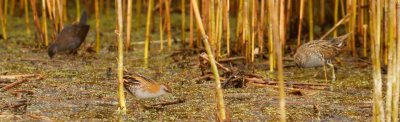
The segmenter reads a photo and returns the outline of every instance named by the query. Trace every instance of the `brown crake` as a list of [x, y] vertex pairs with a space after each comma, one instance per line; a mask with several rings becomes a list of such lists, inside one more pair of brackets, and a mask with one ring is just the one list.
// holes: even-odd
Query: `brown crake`
[[48, 50], [48, 54], [50, 58], [53, 58], [56, 53], [61, 52], [66, 52], [72, 54], [76, 54], [78, 49], [85, 39], [90, 27], [86, 22], [88, 18], [88, 14], [84, 11], [81, 16], [79, 23], [76, 23], [69, 26], [65, 26], [62, 30], [57, 36], [54, 43], [49, 46]]

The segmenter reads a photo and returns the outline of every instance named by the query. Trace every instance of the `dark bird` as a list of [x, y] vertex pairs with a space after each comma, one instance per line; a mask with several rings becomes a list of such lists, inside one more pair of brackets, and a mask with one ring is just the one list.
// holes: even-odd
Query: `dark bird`
[[294, 56], [294, 61], [298, 67], [306, 68], [311, 67], [318, 67], [323, 66], [326, 64], [332, 68], [332, 76], [333, 80], [331, 81], [335, 81], [336, 78], [334, 69], [334, 65], [333, 65], [331, 60], [335, 57], [340, 54], [340, 53], [346, 46], [345, 40], [348, 38], [351, 33], [349, 33], [342, 36], [337, 37], [330, 40], [316, 40], [308, 42], [300, 46], [297, 50]]
[[48, 50], [48, 54], [50, 58], [53, 58], [56, 53], [61, 52], [66, 52], [70, 54], [77, 54], [77, 51], [84, 40], [89, 30], [90, 26], [86, 24], [86, 23], [88, 16], [86, 12], [83, 12], [80, 19], [79, 23], [76, 23], [69, 26], [64, 27], [61, 32], [57, 35], [55, 42], [49, 46]]

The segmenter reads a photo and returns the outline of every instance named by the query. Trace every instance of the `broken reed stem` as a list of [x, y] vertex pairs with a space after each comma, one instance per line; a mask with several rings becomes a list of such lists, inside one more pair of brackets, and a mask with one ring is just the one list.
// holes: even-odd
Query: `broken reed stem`
[[75, 0], [76, 6], [76, 21], [79, 21], [80, 19], [80, 13], [81, 15], [80, 10], [80, 0]]
[[118, 29], [117, 33], [118, 39], [118, 68], [117, 66], [118, 74], [118, 94], [120, 106], [119, 107], [119, 114], [124, 115], [126, 114], [126, 104], [124, 91], [123, 80], [123, 57], [124, 59], [123, 50], [123, 26], [122, 7], [122, 0], [117, 0], [117, 5]]
[[[164, 42], [163, 37], [164, 30], [163, 25], [164, 24], [163, 22], [164, 18], [163, 13], [163, 6], [162, 8], [163, 4], [163, 0], [159, 0], [159, 6], [160, 4], [159, 9], [159, 14], [160, 16], [159, 23], [160, 39], [160, 47], [159, 51], [162, 51], [164, 47], [164, 43], [163, 45]], [[192, 35], [192, 31], [193, 31], [191, 27], [191, 33]]]
[[95, 0], [95, 8], [96, 24], [96, 46], [95, 50], [98, 55], [100, 51], [100, 25], [99, 10], [99, 0]]
[[126, 44], [125, 42], [126, 46], [125, 47], [127, 51], [130, 49], [131, 45], [131, 33], [132, 25], [131, 27], [132, 21], [131, 23], [132, 17], [132, 4], [133, 0], [128, 0], [127, 11], [127, 20], [126, 35]]
[[373, 73], [372, 71], [374, 84], [373, 97], [373, 121], [378, 121], [382, 122], [385, 120], [382, 93], [382, 82], [380, 60], [380, 42], [381, 36], [380, 38], [381, 32], [380, 34], [381, 26], [381, 1], [379, 0], [375, 1], [373, 0], [370, 2], [371, 12], [371, 27], [370, 29], [372, 42], [371, 47], [371, 58], [373, 65]]
[[167, 26], [167, 40], [168, 48], [171, 48], [172, 44], [172, 40], [171, 29], [171, 24], [170, 20], [171, 22], [170, 13], [170, 7], [169, 2], [170, 4], [169, 0], [165, 0], [165, 17], [167, 18], [165, 18]]
[[224, 104], [223, 93], [221, 88], [220, 77], [219, 79], [218, 69], [216, 65], [215, 59], [212, 53], [212, 51], [208, 42], [208, 39], [203, 26], [200, 15], [198, 7], [197, 2], [193, 0], [191, 0], [197, 23], [198, 26], [203, 37], [203, 43], [207, 53], [210, 60], [210, 64], [212, 69], [216, 85], [217, 101], [217, 105], [219, 112], [219, 120], [222, 121], [226, 121], [225, 105]]
[[[5, 14], [3, 14], [3, 10], [4, 9], [0, 8], [0, 17], [1, 21], [2, 31], [3, 39], [6, 40], [7, 40], [7, 32], [6, 29], [7, 31], [6, 27], [7, 29], [6, 24], [6, 20], [7, 16], [6, 18]], [[3, 7], [4, 7], [2, 4], [2, 2], [0, 2], [0, 6]]]
[[313, 0], [309, 0], [307, 1], [308, 3], [308, 7], [307, 5], [308, 9], [309, 25], [309, 41], [315, 40], [314, 39], [314, 27], [313, 23], [314, 25], [313, 20]]
[[26, 31], [27, 34], [31, 34], [30, 28], [29, 25], [30, 25], [29, 22], [30, 24], [29, 19], [30, 21], [29, 15], [28, 4], [28, 0], [24, 0], [24, 5], [25, 17]]
[[184, 47], [185, 45], [185, 37], [186, 39], [185, 35], [186, 31], [185, 30], [185, 0], [181, 0], [181, 41]]
[[[337, 23], [327, 32], [319, 39], [322, 40], [332, 32], [338, 28], [336, 27], [338, 27], [343, 24], [349, 21], [350, 14], [351, 15], [352, 15], [351, 11], [350, 13], [346, 13], [348, 14], [344, 17]], [[349, 33], [351, 33], [350, 31]]]
[[147, 15], [146, 24], [146, 36], [145, 34], [146, 38], [145, 43], [144, 53], [145, 67], [147, 67], [147, 60], [149, 56], [148, 57], [149, 53], [149, 49], [151, 37], [150, 26], [151, 19], [152, 13], [153, 1], [155, 0], [149, 0], [148, 7]]
[[42, 0], [42, 20], [43, 24], [42, 26], [44, 27], [42, 27], [44, 34], [44, 36], [43, 34], [45, 41], [44, 39], [44, 44], [46, 48], [48, 46], [48, 42], [47, 29], [47, 24], [46, 9], [45, 0]]
[[299, 48], [301, 44], [301, 39], [302, 25], [304, 14], [304, 4], [305, 0], [300, 0], [300, 12], [299, 23], [298, 27], [297, 42], [297, 48]]

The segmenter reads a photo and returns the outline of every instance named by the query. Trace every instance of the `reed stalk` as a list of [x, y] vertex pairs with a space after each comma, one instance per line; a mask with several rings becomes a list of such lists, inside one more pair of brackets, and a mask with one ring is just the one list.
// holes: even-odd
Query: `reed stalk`
[[223, 18], [222, 12], [223, 14], [222, 5], [222, 0], [217, 0], [216, 3], [217, 6], [216, 7], [217, 12], [216, 19], [216, 37], [215, 35], [216, 39], [216, 54], [215, 54], [217, 58], [217, 61], [220, 56], [221, 58], [221, 49], [222, 41], [221, 43], [222, 37], [222, 16]]
[[304, 4], [305, 0], [300, 0], [300, 10], [299, 23], [298, 27], [297, 42], [297, 48], [299, 48], [301, 44], [301, 39], [302, 25], [304, 14]]
[[193, 23], [193, 7], [191, 6], [192, 4], [191, 2], [193, 1], [190, 1], [190, 5], [189, 12], [190, 10], [189, 21], [189, 48], [193, 48], [194, 46], [194, 32], [193, 28], [194, 30]]
[[136, 0], [136, 20], [135, 18], [136, 22], [136, 25], [134, 30], [138, 31], [140, 29], [141, 21], [141, 17], [142, 11], [141, 13], [142, 9], [142, 0]]
[[228, 0], [222, 0], [223, 2], [223, 27], [223, 31], [225, 34], [226, 46], [227, 54], [229, 57], [231, 53], [230, 48], [230, 24], [229, 17], [230, 1]]
[[210, 29], [208, 35], [210, 43], [211, 48], [214, 55], [218, 60], [218, 57], [216, 53], [216, 32], [215, 34], [216, 30], [216, 23], [215, 14], [216, 16], [215, 9], [215, 0], [209, 0], [209, 12], [208, 10], [209, 14], [210, 20], [208, 24], [208, 28]]
[[367, 39], [367, 34], [368, 26], [369, 25], [365, 24], [363, 26], [363, 57], [367, 57], [367, 48], [368, 44]]
[[14, 13], [15, 5], [15, 0], [11, 0], [10, 11], [10, 15], [13, 16], [14, 16], [14, 15], [15, 11]]
[[[163, 9], [162, 4], [163, 6], [163, 0], [159, 0], [159, 6], [160, 4], [159, 10], [160, 20], [159, 18], [159, 23], [160, 39], [160, 51], [162, 51], [164, 47], [164, 38], [163, 40], [164, 27], [163, 29], [164, 25], [163, 27], [164, 21], [163, 23], [164, 18], [163, 13]], [[192, 29], [191, 27], [191, 34], [193, 30]]]
[[54, 29], [53, 33], [53, 37], [55, 37], [56, 33], [59, 32], [59, 27], [58, 25], [59, 21], [58, 23], [58, 18], [55, 17], [56, 10], [55, 1], [53, 1], [47, 0], [46, 3], [47, 3], [48, 13], [50, 21], [54, 22], [53, 23], [53, 27], [54, 25], [53, 29]]
[[[60, 31], [64, 26], [63, 22], [64, 18], [63, 20], [63, 13], [64, 15], [63, 10], [64, 9], [63, 6], [62, 1], [58, 0], [56, 0], [57, 2], [58, 9], [59, 15], [58, 13], [60, 27]], [[79, 22], [80, 16], [80, 15], [79, 13], [78, 20]]]
[[51, 22], [53, 23], [49, 25], [52, 25], [53, 30], [51, 36], [52, 39], [50, 40], [54, 40], [55, 39], [57, 34], [59, 33], [57, 32], [60, 32], [59, 20], [57, 19], [60, 19], [56, 17], [56, 11], [57, 5], [56, 7], [56, 2], [55, 0], [49, 1], [51, 0], [47, 0], [46, 3], [47, 3], [48, 13], [50, 21]]
[[128, 0], [127, 11], [127, 20], [126, 35], [126, 47], [125, 45], [126, 50], [129, 50], [131, 47], [131, 33], [132, 25], [131, 27], [132, 21], [131, 23], [132, 17], [132, 4], [133, 0]]
[[319, 0], [320, 4], [320, 9], [319, 13], [320, 15], [320, 25], [326, 24], [325, 23], [325, 17], [326, 19], [325, 15], [326, 17], [325, 13], [326, 15], [325, 10], [325, 2], [326, 4], [325, 0]]
[[[400, 72], [400, 24], [400, 1], [398, 0], [396, 2], [396, 19], [397, 23], [396, 28], [396, 42], [397, 44], [395, 49], [396, 49], [395, 53], [396, 57], [396, 61], [395, 59], [396, 64], [394, 64], [395, 70], [396, 71], [392, 74], [399, 74]], [[397, 122], [395, 121], [399, 121], [398, 118], [398, 106], [399, 98], [400, 76], [398, 75], [394, 75], [396, 80], [393, 85], [393, 89], [392, 110], [392, 121]]]
[[388, 9], [388, 13], [386, 15], [388, 19], [388, 27], [387, 25], [388, 32], [387, 36], [388, 44], [388, 66], [387, 85], [386, 99], [385, 117], [386, 121], [391, 121], [393, 115], [392, 114], [393, 109], [399, 109], [397, 108], [392, 108], [393, 98], [393, 85], [394, 85], [396, 81], [396, 76], [394, 76], [399, 74], [393, 74], [396, 73], [395, 64], [396, 58], [395, 51], [396, 46], [394, 38], [394, 29], [395, 4], [394, 0], [389, 0], [387, 5]]
[[226, 121], [225, 104], [224, 106], [223, 92], [221, 86], [220, 80], [218, 72], [218, 68], [217, 68], [215, 59], [212, 53], [212, 51], [210, 45], [209, 45], [207, 36], [204, 30], [204, 28], [201, 19], [197, 3], [196, 1], [192, 0], [192, 4], [194, 11], [195, 16], [196, 18], [197, 24], [203, 37], [203, 43], [205, 47], [207, 53], [210, 60], [210, 64], [212, 69], [215, 81], [216, 87], [217, 103], [219, 119], [221, 121]]
[[46, 48], [48, 46], [48, 42], [47, 29], [47, 24], [46, 9], [46, 5], [45, 0], [42, 0], [42, 24], [43, 22], [42, 26], [43, 24], [42, 30], [43, 28], [44, 36], [43, 34], [45, 41], [44, 39], [44, 44]]
[[[396, 68], [394, 72], [396, 73], [400, 72], [400, 23], [400, 0], [397, 0], [396, 3], [396, 40], [397, 45], [396, 46], [396, 50], [395, 52], [396, 58], [394, 66]], [[399, 121], [398, 116], [400, 115], [398, 114], [399, 108], [398, 102], [399, 104], [399, 98], [400, 76], [395, 74], [397, 82], [396, 80], [393, 85], [393, 90], [392, 115], [392, 121], [395, 122]]]
[[255, 40], [256, 34], [257, 30], [256, 32], [257, 26], [256, 27], [257, 15], [257, 3], [255, 3], [259, 1], [251, 1], [252, 4], [251, 9], [252, 7], [251, 12], [251, 29], [250, 34], [251, 32], [250, 37], [251, 35], [250, 42], [251, 40], [250, 44], [251, 48], [250, 49], [250, 62], [253, 63], [254, 63], [255, 57], [254, 51], [255, 49]]
[[185, 45], [186, 37], [185, 33], [186, 34], [185, 28], [186, 24], [185, 26], [185, 19], [186, 21], [185, 16], [185, 0], [181, 0], [181, 41], [184, 47]]
[[[339, 9], [338, 11], [339, 5], [339, 0], [335, 0], [334, 3], [334, 23], [337, 23], [338, 21], [338, 13]], [[333, 32], [333, 37], [337, 37], [337, 32], [335, 29]]]
[[[99, 10], [99, 0], [95, 0], [95, 8], [96, 24], [96, 53], [99, 54], [100, 50], [100, 25]], [[128, 27], [130, 27], [129, 25]]]
[[118, 68], [117, 66], [118, 74], [118, 88], [119, 106], [119, 114], [121, 115], [125, 115], [127, 110], [126, 109], [126, 104], [124, 91], [123, 80], [123, 64], [124, 54], [123, 47], [124, 49], [123, 42], [123, 25], [122, 4], [122, 0], [117, 0], [117, 15], [118, 27], [117, 31], [118, 41]]
[[345, 6], [344, 2], [345, 4], [344, 0], [340, 0], [341, 12], [342, 16], [345, 16], [346, 11], [345, 10]]
[[[7, 40], [7, 32], [6, 29], [7, 31], [6, 27], [7, 29], [6, 24], [6, 18], [7, 18], [3, 12], [3, 8], [0, 8], [0, 17], [1, 21], [2, 31], [3, 39], [6, 40]], [[3, 7], [4, 7], [2, 4], [2, 2], [0, 2], [0, 6]]]
[[373, 66], [373, 72], [372, 72], [374, 84], [373, 97], [373, 121], [377, 122], [381, 122], [385, 121], [384, 109], [383, 105], [382, 92], [382, 84], [380, 57], [380, 52], [379, 54], [380, 48], [381, 34], [379, 30], [381, 30], [381, 2], [382, 1], [378, 0], [376, 1], [372, 1], [370, 2], [371, 12], [371, 24], [370, 33], [372, 41], [371, 48], [371, 58]]
[[80, 0], [75, 0], [76, 6], [76, 21], [79, 21], [81, 15], [79, 14], [81, 14], [80, 9]]
[[[105, 0], [105, 9], [104, 10], [106, 15], [109, 15], [110, 14], [109, 10], [110, 12], [110, 7], [112, 4], [111, 5], [110, 0]], [[138, 1], [140, 0], [136, 0]]]
[[26, 32], [28, 35], [32, 33], [31, 32], [29, 25], [30, 26], [29, 9], [28, 11], [28, 0], [24, 0], [24, 5], [25, 17], [26, 31]]
[[314, 39], [314, 28], [313, 15], [314, 11], [313, 13], [313, 0], [309, 0], [307, 1], [308, 3], [308, 7], [307, 5], [308, 9], [309, 25], [309, 41], [315, 40]]
[[[365, 9], [361, 7], [360, 8], [360, 13], [358, 19], [359, 19], [358, 26], [359, 31], [358, 32], [363, 35], [364, 29], [362, 28], [364, 24]], [[360, 0], [360, 6], [364, 6], [365, 4], [365, 0]]]
[[285, 122], [286, 120], [285, 100], [285, 93], [283, 77], [283, 72], [282, 53], [282, 47], [281, 42], [283, 41], [280, 34], [278, 33], [282, 32], [280, 27], [282, 27], [283, 26], [279, 26], [279, 14], [280, 10], [279, 10], [278, 6], [283, 7], [284, 3], [283, 5], [282, 2], [278, 3], [277, 1], [268, 1], [270, 2], [269, 6], [270, 10], [272, 10], [270, 14], [270, 19], [272, 19], [272, 28], [274, 28], [276, 29], [272, 30], [272, 36], [274, 43], [275, 51], [274, 49], [275, 54], [277, 57], [277, 66], [278, 72], [277, 76], [279, 81], [278, 85], [279, 89], [279, 106], [280, 120], [281, 122]]
[[171, 25], [170, 10], [170, 3], [169, 5], [170, 1], [169, 3], [170, 0], [165, 0], [165, 17], [167, 18], [165, 18], [167, 26], [167, 40], [168, 48], [171, 48], [172, 44], [172, 40], [171, 29]]
[[274, 72], [276, 65], [276, 56], [274, 52], [275, 48], [274, 47], [273, 34], [272, 30], [273, 32], [272, 22], [273, 20], [271, 16], [273, 16], [270, 14], [274, 11], [273, 9], [270, 4], [272, 4], [272, 3], [270, 0], [268, 3], [267, 1], [268, 7], [268, 13], [267, 11], [269, 17], [268, 20], [269, 18], [268, 27], [268, 33], [269, 37], [268, 41], [269, 47], [269, 66], [270, 72]]
[[265, 27], [264, 23], [265, 25], [264, 19], [265, 21], [265, 0], [261, 0], [260, 7], [260, 19], [258, 29], [258, 39], [259, 53], [262, 54], [263, 54], [264, 50], [264, 31]]
[[63, 20], [61, 20], [62, 22], [67, 21], [68, 21], [68, 15], [67, 11], [68, 13], [67, 8], [67, 0], [62, 0], [62, 4], [63, 8], [64, 9], [62, 14], [63, 16]]
[[242, 24], [243, 24], [242, 29], [242, 47], [244, 47], [245, 51], [245, 55], [246, 63], [249, 63], [251, 58], [249, 52], [250, 54], [249, 44], [250, 46], [249, 42], [248, 37], [247, 39], [249, 31], [248, 28], [249, 28], [248, 23], [249, 25], [248, 19], [249, 7], [250, 9], [249, 4], [249, 0], [244, 0], [243, 3], [243, 15], [242, 13], [243, 17]]
[[[352, 2], [352, 13], [355, 13], [351, 15], [351, 21], [350, 19], [351, 24], [351, 28], [350, 32], [356, 33], [356, 21], [357, 13], [356, 15], [357, 11], [357, 0], [352, 0], [353, 4]], [[347, 42], [351, 42], [352, 56], [356, 56], [356, 51], [355, 36], [357, 34], [351, 34], [350, 36], [350, 40]]]
[[[280, 0], [279, 3], [279, 7], [280, 5], [279, 10], [280, 8], [279, 12], [280, 10], [279, 17], [279, 31], [281, 32], [279, 32], [281, 48], [280, 47], [281, 51], [281, 54], [284, 54], [284, 49], [286, 42], [285, 27], [286, 29], [285, 24], [286, 24], [285, 17], [285, 0]], [[279, 61], [279, 58], [278, 59]]]
[[[235, 34], [238, 41], [236, 41], [236, 44], [234, 49], [237, 53], [240, 47], [241, 50], [242, 45], [244, 42], [243, 37], [240, 36], [243, 36], [243, 26], [244, 26], [243, 23], [243, 0], [239, 0], [239, 9], [237, 17], [236, 32]], [[241, 33], [242, 35], [240, 35]]]
[[4, 5], [3, 3], [4, 7], [3, 5], [4, 9], [3, 7], [4, 11], [3, 10], [4, 13], [4, 21], [5, 25], [7, 25], [8, 11], [8, 0], [4, 0]]
[[36, 30], [39, 34], [41, 36], [39, 36], [42, 42], [43, 40], [44, 42], [44, 37], [39, 20], [38, 15], [36, 9], [37, 11], [36, 7], [35, 0], [30, 0], [32, 10], [34, 18], [34, 22], [35, 24]]
[[146, 37], [145, 44], [144, 53], [145, 67], [147, 67], [147, 60], [149, 56], [149, 49], [151, 37], [150, 25], [152, 13], [153, 4], [153, 0], [149, 0], [148, 7], [147, 15], [146, 24]]

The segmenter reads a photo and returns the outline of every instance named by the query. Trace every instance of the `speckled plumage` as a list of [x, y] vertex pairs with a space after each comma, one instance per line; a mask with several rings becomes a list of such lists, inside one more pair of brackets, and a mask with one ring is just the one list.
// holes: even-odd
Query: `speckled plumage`
[[333, 64], [331, 62], [332, 59], [338, 55], [339, 55], [342, 50], [346, 47], [346, 43], [345, 41], [349, 35], [352, 33], [349, 33], [342, 36], [337, 37], [330, 40], [313, 40], [315, 41], [308, 42], [300, 46], [297, 50], [294, 56], [294, 61], [298, 67], [308, 68], [309, 67], [316, 67], [323, 66], [326, 64], [332, 68], [332, 81], [335, 81], [336, 77]]
[[317, 40], [311, 41], [300, 46], [297, 50], [294, 56], [294, 60], [297, 65], [297, 66], [306, 68], [309, 67], [315, 67], [322, 66], [327, 63], [330, 63], [331, 59], [337, 56], [346, 46], [345, 40], [347, 39], [347, 38], [351, 33], [329, 40]]
[[134, 73], [127, 75], [124, 76], [124, 88], [131, 94], [137, 97], [138, 98], [151, 98], [160, 96], [164, 94], [172, 92], [171, 91], [171, 88], [170, 90], [169, 86], [156, 83], [154, 80], [150, 79], [138, 74]]

